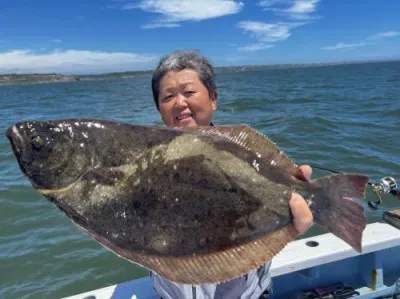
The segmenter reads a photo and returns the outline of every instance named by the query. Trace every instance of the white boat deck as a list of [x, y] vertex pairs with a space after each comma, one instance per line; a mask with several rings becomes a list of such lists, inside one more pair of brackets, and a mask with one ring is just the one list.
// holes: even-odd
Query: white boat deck
[[[330, 233], [295, 241], [287, 245], [273, 260], [271, 271], [272, 276], [277, 279], [284, 275], [299, 271], [304, 270], [354, 257], [358, 257], [392, 248], [396, 248], [396, 253], [400, 251], [400, 230], [384, 223], [375, 223], [367, 225], [363, 235], [363, 252], [360, 254], [355, 251], [347, 244]], [[111, 299], [127, 298], [138, 299], [146, 299], [159, 298], [152, 287], [150, 279], [146, 277], [138, 279], [69, 297], [67, 299]], [[398, 269], [400, 274], [400, 253], [396, 256], [392, 256], [392, 266]], [[377, 263], [373, 261], [371, 265], [373, 266]], [[311, 243], [314, 247], [307, 246]], [[313, 278], [311, 274], [310, 279]]]
[[[293, 242], [289, 244], [273, 259], [273, 263], [271, 269], [272, 276], [276, 276], [281, 275], [327, 263], [333, 262], [360, 255], [345, 242], [329, 233], [313, 237], [311, 237]], [[384, 223], [374, 223], [368, 225], [363, 234], [363, 250], [361, 254], [365, 254], [397, 246], [400, 246], [400, 230]], [[309, 242], [316, 242], [319, 246], [313, 247], [305, 245]]]

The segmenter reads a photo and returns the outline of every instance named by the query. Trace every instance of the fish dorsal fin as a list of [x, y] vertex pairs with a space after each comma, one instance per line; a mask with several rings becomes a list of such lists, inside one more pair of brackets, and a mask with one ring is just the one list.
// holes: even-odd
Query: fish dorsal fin
[[174, 282], [179, 283], [197, 285], [207, 283], [219, 283], [227, 281], [243, 275], [254, 269], [257, 269], [270, 260], [286, 246], [290, 242], [293, 240], [297, 233], [291, 224], [289, 224], [255, 241], [225, 250], [203, 255], [193, 255], [182, 257], [169, 257], [145, 254], [121, 249], [108, 240], [98, 235], [92, 235], [98, 242], [118, 255], [130, 261], [146, 267], [147, 268]]
[[288, 173], [304, 181], [308, 180], [296, 164], [281, 150], [280, 150], [276, 144], [264, 135], [247, 125], [239, 125], [235, 126], [213, 126], [190, 128], [185, 128], [184, 130], [199, 132], [208, 135], [220, 137], [236, 144], [254, 153], [259, 158], [264, 160], [265, 162], [275, 166], [283, 171]]

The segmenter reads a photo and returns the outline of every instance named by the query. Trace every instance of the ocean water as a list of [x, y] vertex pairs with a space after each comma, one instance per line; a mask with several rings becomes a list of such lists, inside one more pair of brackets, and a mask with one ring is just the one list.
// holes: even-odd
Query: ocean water
[[[152, 101], [149, 75], [131, 79], [121, 79], [13, 86], [0, 86], [0, 290], [0, 298], [57, 298], [83, 292], [147, 275], [147, 271], [116, 256], [82, 233], [60, 212], [35, 191], [20, 171], [4, 133], [8, 127], [19, 121], [75, 117], [93, 117], [140, 124], [162, 124]], [[214, 119], [215, 124], [248, 124], [270, 137], [298, 164], [311, 164], [344, 172], [357, 172], [369, 175], [373, 181], [389, 175], [400, 180], [400, 62], [376, 63], [257, 71], [221, 72], [217, 74], [219, 100]], [[400, 201], [386, 195], [383, 210], [400, 207]], [[377, 212], [367, 211], [369, 222], [381, 221], [382, 211]], [[314, 168], [313, 177], [330, 174]], [[321, 229], [314, 226], [307, 235], [322, 233]], [[373, 193], [369, 190], [367, 199], [374, 199]]]

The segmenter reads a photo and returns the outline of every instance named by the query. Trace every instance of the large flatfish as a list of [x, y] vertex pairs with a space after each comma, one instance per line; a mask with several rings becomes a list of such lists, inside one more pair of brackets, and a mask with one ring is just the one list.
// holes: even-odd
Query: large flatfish
[[193, 284], [222, 282], [244, 274], [260, 266], [277, 254], [297, 233], [292, 226], [289, 202], [292, 192], [299, 192], [307, 201], [316, 222], [349, 244], [357, 251], [361, 251], [362, 233], [366, 224], [363, 207], [350, 198], [363, 198], [369, 177], [353, 174], [334, 175], [308, 181], [293, 162], [270, 140], [246, 125], [189, 128], [185, 129], [135, 125], [95, 119], [66, 119], [50, 121], [30, 121], [18, 123], [8, 129], [7, 134], [22, 171], [30, 180], [34, 188], [46, 197], [80, 228], [100, 243], [118, 255], [154, 271], [175, 282]]

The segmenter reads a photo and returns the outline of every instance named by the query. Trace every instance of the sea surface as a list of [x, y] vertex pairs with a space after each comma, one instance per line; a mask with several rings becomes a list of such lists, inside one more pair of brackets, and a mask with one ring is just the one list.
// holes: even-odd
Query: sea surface
[[[77, 117], [88, 118], [100, 118], [139, 124], [162, 124], [153, 103], [150, 85], [150, 75], [135, 78], [63, 83], [0, 86], [0, 298], [58, 298], [83, 292], [147, 275], [147, 271], [112, 254], [79, 230], [62, 214], [33, 189], [18, 167], [4, 133], [8, 127], [19, 121]], [[213, 120], [215, 124], [248, 124], [270, 137], [298, 164], [311, 164], [342, 172], [355, 172], [368, 174], [373, 182], [388, 175], [400, 180], [400, 62], [385, 62], [348, 65], [233, 72], [221, 72], [217, 74], [218, 98], [218, 109]], [[384, 198], [384, 209], [400, 208], [400, 202], [389, 195]], [[367, 211], [369, 222], [381, 221], [382, 212]], [[330, 174], [326, 171], [314, 169], [313, 178]], [[325, 232], [315, 227], [307, 235]], [[374, 199], [374, 194], [369, 190], [367, 199]]]

